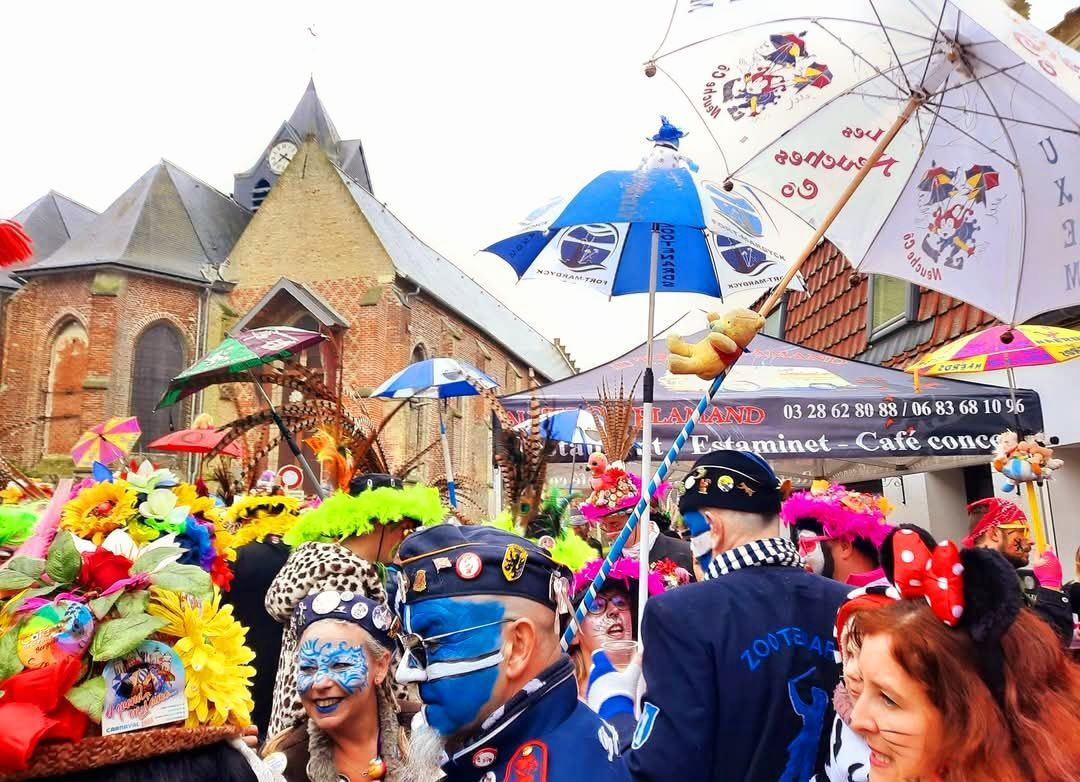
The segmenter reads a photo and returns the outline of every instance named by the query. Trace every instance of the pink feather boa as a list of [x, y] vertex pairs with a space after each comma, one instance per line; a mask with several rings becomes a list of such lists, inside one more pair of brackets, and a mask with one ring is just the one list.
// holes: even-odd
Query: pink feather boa
[[[628, 591], [633, 591], [630, 580], [637, 582], [639, 574], [639, 562], [625, 557], [620, 557], [609, 572], [605, 583], [615, 580], [621, 581]], [[574, 594], [577, 595], [587, 589], [599, 572], [604, 559], [596, 559], [586, 563], [583, 567], [574, 574]], [[651, 571], [648, 580], [648, 591], [651, 597], [665, 592], [664, 582], [660, 574]]]
[[812, 518], [821, 524], [826, 536], [833, 539], [851, 540], [862, 537], [878, 548], [893, 528], [885, 519], [885, 513], [879, 508], [867, 502], [865, 510], [857, 510], [845, 504], [842, 500], [848, 492], [842, 485], [834, 484], [824, 494], [816, 494], [811, 491], [804, 491], [794, 494], [783, 503], [780, 515], [785, 524], [793, 527], [799, 518]]

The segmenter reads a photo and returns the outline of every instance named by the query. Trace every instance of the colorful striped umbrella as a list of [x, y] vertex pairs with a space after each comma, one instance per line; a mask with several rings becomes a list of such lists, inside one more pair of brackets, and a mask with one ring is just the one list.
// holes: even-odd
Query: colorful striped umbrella
[[1080, 331], [1062, 328], [1036, 325], [1009, 326], [999, 325], [956, 340], [934, 351], [907, 367], [905, 371], [921, 376], [1005, 370], [1065, 362], [1080, 355]]
[[141, 433], [137, 418], [133, 417], [113, 417], [85, 432], [79, 439], [70, 453], [76, 468], [86, 468], [97, 462], [108, 464], [127, 455], [135, 445]]

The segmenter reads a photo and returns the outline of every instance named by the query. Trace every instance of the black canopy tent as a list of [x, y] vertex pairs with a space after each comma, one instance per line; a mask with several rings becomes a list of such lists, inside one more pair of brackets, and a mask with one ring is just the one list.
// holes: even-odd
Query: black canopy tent
[[[1041, 431], [1043, 423], [1039, 396], [1032, 390], [1017, 390], [1014, 404], [1006, 388], [943, 378], [924, 378], [917, 393], [911, 376], [901, 371], [834, 356], [759, 334], [731, 371], [680, 454], [680, 461], [691, 462], [710, 450], [729, 448], [753, 450], [774, 463], [780, 473], [802, 482], [818, 476], [850, 482], [985, 463], [1000, 432], [1019, 426], [1026, 431]], [[646, 352], [643, 344], [607, 364], [527, 392], [502, 397], [503, 404], [517, 420], [526, 420], [531, 393], [538, 395], [544, 412], [585, 407], [595, 412], [600, 384], [631, 386], [643, 371]], [[667, 353], [665, 340], [658, 337], [654, 344], [655, 401], [653, 455], [661, 457], [695, 407], [708, 383], [695, 377], [670, 375], [665, 364]], [[559, 443], [553, 462], [584, 461], [586, 447]], [[680, 326], [693, 328], [695, 319], [688, 315], [670, 329], [680, 334]], [[702, 330], [686, 339], [694, 342], [706, 333]], [[643, 409], [636, 408], [640, 424]]]

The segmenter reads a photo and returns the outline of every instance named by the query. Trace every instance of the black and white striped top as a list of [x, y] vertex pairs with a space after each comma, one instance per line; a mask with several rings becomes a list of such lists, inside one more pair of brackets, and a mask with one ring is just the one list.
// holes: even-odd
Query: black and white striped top
[[732, 571], [750, 567], [771, 566], [803, 568], [804, 561], [795, 544], [785, 538], [775, 537], [753, 541], [722, 553], [713, 559], [705, 575], [706, 580], [718, 577]]

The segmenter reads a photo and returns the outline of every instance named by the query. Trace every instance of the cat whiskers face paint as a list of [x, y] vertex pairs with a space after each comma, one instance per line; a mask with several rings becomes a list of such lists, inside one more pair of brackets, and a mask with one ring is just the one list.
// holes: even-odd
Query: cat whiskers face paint
[[366, 653], [362, 645], [355, 645], [345, 640], [325, 640], [315, 637], [302, 641], [298, 656], [297, 690], [301, 697], [311, 702], [319, 714], [328, 715], [336, 711], [344, 699], [368, 688], [368, 662]]

